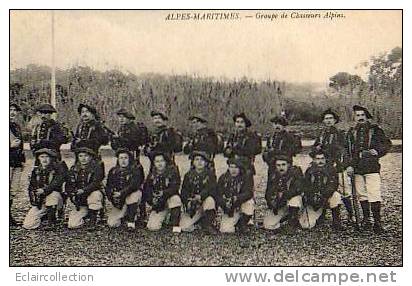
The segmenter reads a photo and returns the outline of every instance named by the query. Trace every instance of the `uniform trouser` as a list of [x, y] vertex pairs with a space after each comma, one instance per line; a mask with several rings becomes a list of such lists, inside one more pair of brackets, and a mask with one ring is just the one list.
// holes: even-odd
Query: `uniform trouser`
[[253, 198], [241, 204], [241, 205], [239, 210], [235, 211], [232, 217], [224, 213], [222, 216], [220, 227], [220, 232], [223, 233], [234, 233], [236, 230], [236, 225], [238, 222], [240, 218], [241, 214], [243, 214], [249, 216], [253, 216], [255, 208], [254, 198], [253, 200]]
[[372, 173], [368, 174], [360, 175], [355, 173], [355, 186], [359, 201], [369, 201], [370, 203], [377, 202], [382, 202], [381, 191], [381, 178], [379, 173]]
[[17, 194], [20, 190], [21, 179], [22, 171], [22, 167], [10, 167], [9, 169], [9, 173], [10, 193], [10, 198], [13, 199]]
[[210, 196], [208, 196], [202, 203], [202, 204], [198, 209], [192, 218], [188, 213], [184, 212], [181, 217], [179, 226], [181, 227], [182, 231], [186, 232], [190, 232], [194, 231], [195, 227], [195, 224], [201, 219], [204, 214], [205, 211], [210, 210], [215, 210], [216, 208], [216, 204], [214, 198]]
[[[315, 226], [317, 221], [321, 216], [323, 212], [324, 208], [319, 208], [319, 209], [315, 211], [311, 205], [305, 207], [305, 208], [301, 213], [299, 219], [300, 224], [302, 228], [306, 229], [310, 229], [314, 227]], [[332, 195], [328, 200], [328, 208], [333, 209], [337, 207], [342, 204], [342, 197], [340, 193], [336, 191], [335, 191]]]
[[163, 223], [171, 209], [178, 208], [182, 207], [182, 202], [180, 196], [178, 195], [174, 195], [168, 199], [166, 203], [166, 207], [165, 210], [157, 212], [157, 211], [152, 210], [149, 216], [147, 224], [147, 228], [152, 231], [156, 231], [161, 229]]
[[41, 223], [41, 219], [47, 212], [47, 207], [54, 207], [61, 208], [63, 204], [63, 201], [62, 196], [59, 192], [53, 191], [52, 193], [47, 196], [46, 195], [45, 201], [41, 209], [40, 209], [36, 206], [32, 206], [31, 208], [26, 215], [26, 216], [23, 223], [23, 228], [28, 229], [35, 229], [39, 227]]
[[113, 206], [111, 210], [108, 214], [107, 224], [111, 227], [119, 227], [121, 224], [121, 220], [125, 217], [127, 210], [128, 206], [134, 204], [139, 204], [141, 200], [142, 196], [142, 192], [139, 190], [129, 194], [126, 198], [125, 203], [122, 208], [123, 209], [119, 209]]
[[279, 209], [276, 215], [273, 212], [273, 210], [269, 210], [263, 221], [263, 226], [265, 229], [272, 230], [278, 229], [281, 225], [281, 223], [282, 219], [286, 217], [289, 213], [289, 207], [298, 208], [302, 208], [303, 204], [301, 195], [297, 195], [299, 196], [295, 196], [288, 200], [285, 206]]
[[338, 192], [343, 196], [341, 197], [347, 198], [351, 197], [352, 194], [351, 181], [350, 177], [348, 176], [346, 171], [345, 171], [338, 173]]
[[101, 191], [97, 190], [98, 191], [93, 191], [87, 198], [87, 206], [80, 206], [79, 210], [75, 209], [70, 212], [68, 222], [68, 228], [76, 228], [82, 226], [84, 223], [84, 217], [86, 217], [88, 213], [89, 209], [92, 210], [97, 211], [103, 208], [103, 195]]

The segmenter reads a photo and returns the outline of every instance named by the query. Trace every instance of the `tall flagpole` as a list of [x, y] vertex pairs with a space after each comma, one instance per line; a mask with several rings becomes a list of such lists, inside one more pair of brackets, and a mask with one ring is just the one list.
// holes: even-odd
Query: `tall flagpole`
[[51, 73], [51, 93], [50, 104], [56, 108], [56, 86], [55, 67], [55, 31], [54, 27], [55, 21], [54, 16], [54, 12], [52, 9], [51, 14], [51, 42], [52, 54]]

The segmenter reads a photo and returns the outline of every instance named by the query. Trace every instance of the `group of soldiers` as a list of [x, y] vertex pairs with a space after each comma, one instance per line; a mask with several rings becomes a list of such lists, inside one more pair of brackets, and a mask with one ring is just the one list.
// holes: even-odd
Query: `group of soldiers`
[[[154, 232], [167, 225], [174, 232], [190, 232], [200, 227], [210, 234], [222, 233], [249, 232], [255, 213], [254, 167], [255, 157], [260, 154], [268, 166], [266, 194], [267, 212], [263, 219], [263, 228], [269, 230], [287, 229], [292, 231], [298, 228], [311, 229], [325, 220], [326, 209], [331, 209], [333, 230], [338, 231], [343, 229], [340, 212], [341, 204], [346, 207], [348, 223], [359, 225], [362, 230], [372, 230], [378, 234], [384, 232], [381, 220], [381, 184], [379, 159], [389, 151], [391, 143], [379, 126], [371, 122], [372, 116], [366, 108], [358, 105], [353, 106], [356, 125], [345, 132], [335, 127], [339, 120], [338, 114], [329, 108], [320, 116], [325, 126], [314, 142], [310, 154], [312, 161], [304, 174], [292, 159], [302, 151], [301, 139], [287, 129], [288, 121], [284, 116], [276, 116], [270, 120], [274, 131], [263, 148], [261, 136], [250, 128], [253, 124], [243, 112], [233, 116], [234, 131], [225, 141], [210, 128], [206, 116], [197, 114], [187, 118], [195, 131], [184, 144], [181, 135], [175, 128], [168, 126], [168, 115], [161, 111], [151, 111], [151, 117], [155, 128], [150, 133], [143, 123], [137, 123], [133, 114], [125, 109], [118, 110], [119, 127], [117, 132], [110, 131], [100, 120], [97, 110], [92, 105], [80, 104], [78, 110], [80, 121], [75, 131], [71, 133], [60, 123], [53, 119], [54, 107], [48, 104], [43, 104], [35, 109], [40, 120], [31, 130], [30, 147], [35, 159], [29, 182], [28, 190], [31, 206], [23, 222], [23, 229], [35, 229], [41, 226], [47, 229], [54, 229], [58, 220], [64, 220], [67, 202], [74, 205], [68, 216], [67, 228], [78, 228], [85, 224], [92, 230], [99, 222], [107, 222], [108, 226], [115, 228], [123, 225], [132, 230], [138, 225], [143, 225]], [[16, 119], [21, 109], [17, 104], [11, 103], [10, 111], [10, 210], [16, 193], [20, 188], [20, 180], [25, 160], [22, 131]], [[117, 163], [107, 174], [98, 149], [108, 143], [115, 152]], [[191, 167], [182, 180], [174, 155], [182, 151], [189, 156]], [[61, 144], [70, 143], [75, 156], [75, 163], [69, 168], [62, 158], [60, 151]], [[222, 153], [227, 159], [227, 171], [217, 179], [214, 160], [217, 153]], [[150, 158], [150, 169], [146, 177], [140, 161], [141, 153]], [[10, 225], [20, 225], [13, 218], [10, 211]], [[362, 210], [362, 221], [359, 221], [358, 201]], [[106, 199], [112, 206], [106, 216]], [[221, 216], [219, 227], [217, 216], [220, 212]]]

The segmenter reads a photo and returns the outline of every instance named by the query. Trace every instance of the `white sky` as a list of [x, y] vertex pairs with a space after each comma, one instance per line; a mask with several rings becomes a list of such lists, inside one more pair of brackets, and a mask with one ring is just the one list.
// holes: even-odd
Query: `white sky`
[[[181, 74], [185, 73], [219, 77], [224, 76], [229, 78], [246, 76], [258, 79], [278, 79], [297, 82], [327, 82], [329, 77], [340, 71], [359, 73], [353, 68], [360, 62], [380, 53], [402, 45], [402, 17], [400, 11], [345, 11], [345, 19], [330, 20], [326, 19], [295, 19], [271, 21], [242, 17], [246, 15], [254, 15], [257, 11], [239, 11], [242, 19], [234, 21], [208, 21], [204, 22], [184, 21], [165, 21], [165, 17], [174, 11], [55, 11], [56, 28], [56, 65], [63, 68], [78, 64], [91, 66], [101, 70], [116, 68], [134, 73], [153, 72]], [[23, 67], [31, 63], [51, 65], [51, 17], [49, 11], [11, 11], [11, 69]], [[276, 11], [261, 11], [265, 13], [276, 13]]]

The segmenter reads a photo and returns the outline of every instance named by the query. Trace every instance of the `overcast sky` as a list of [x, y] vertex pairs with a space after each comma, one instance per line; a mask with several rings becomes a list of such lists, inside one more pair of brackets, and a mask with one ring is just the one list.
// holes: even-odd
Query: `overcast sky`
[[[345, 19], [317, 19], [259, 20], [255, 18], [245, 18], [246, 14], [255, 16], [256, 12], [240, 11], [241, 20], [225, 21], [165, 21], [166, 16], [173, 11], [55, 11], [56, 65], [63, 68], [78, 64], [91, 66], [101, 70], [116, 68], [134, 73], [151, 72], [182, 74], [195, 74], [219, 77], [224, 76], [229, 78], [246, 76], [258, 79], [278, 79], [297, 82], [326, 82], [330, 76], [340, 71], [359, 73], [354, 67], [360, 62], [372, 56], [402, 45], [402, 20], [400, 11], [345, 11]], [[23, 67], [30, 63], [51, 65], [51, 17], [49, 11], [12, 11], [11, 16], [11, 69]], [[263, 11], [267, 14], [276, 12]]]

